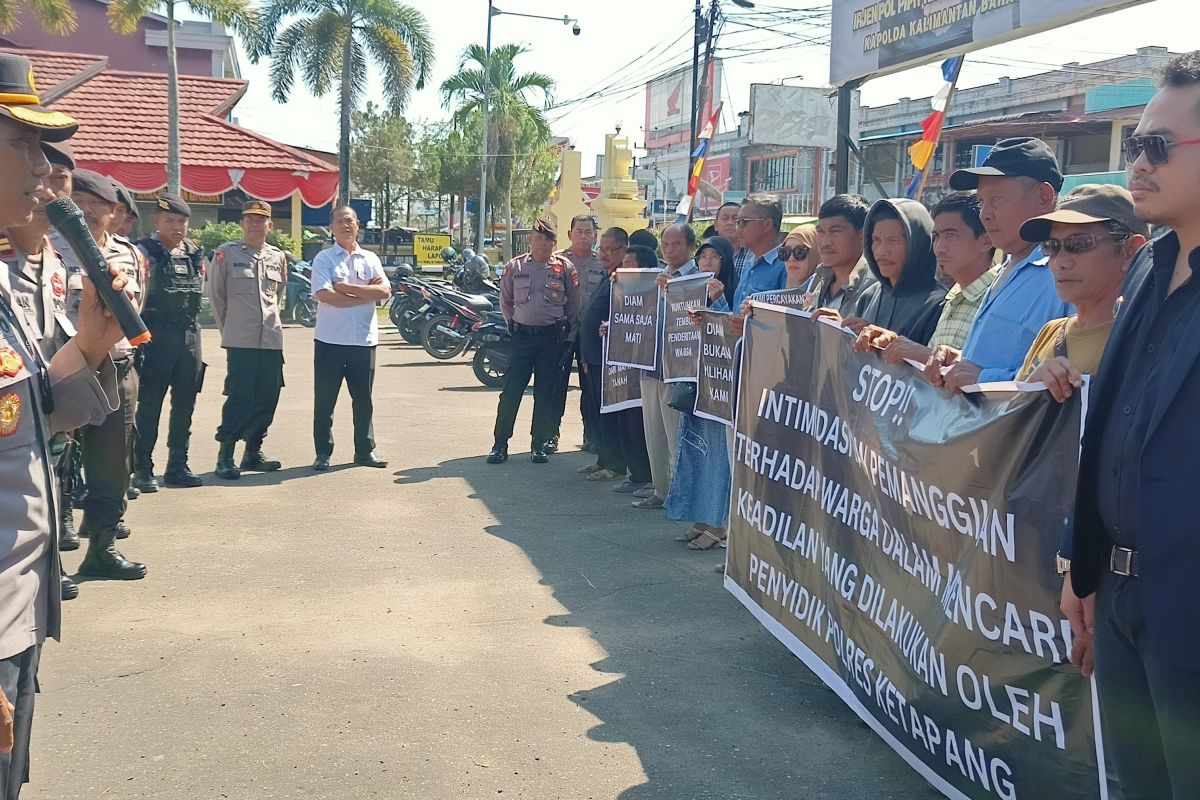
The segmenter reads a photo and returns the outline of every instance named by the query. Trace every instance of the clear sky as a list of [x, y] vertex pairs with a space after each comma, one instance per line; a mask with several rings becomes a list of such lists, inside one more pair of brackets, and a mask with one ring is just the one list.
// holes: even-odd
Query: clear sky
[[[619, 123], [636, 144], [642, 142], [645, 111], [644, 81], [657, 73], [690, 63], [692, 0], [494, 0], [501, 10], [578, 19], [582, 34], [576, 38], [560, 21], [541, 21], [501, 15], [493, 19], [493, 43], [522, 42], [532, 50], [516, 62], [523, 71], [542, 71], [557, 80], [556, 101], [575, 100], [605, 86], [621, 91], [548, 111], [555, 134], [570, 137], [583, 154], [584, 174], [590, 174], [605, 137]], [[1153, 44], [1179, 51], [1196, 48], [1200, 6], [1196, 0], [1154, 0], [1145, 4], [968, 55], [959, 84], [962, 88], [1045, 71], [1061, 63], [1096, 61]], [[723, 0], [727, 20], [719, 43], [726, 51], [723, 128], [736, 126], [736, 114], [748, 108], [750, 83], [786, 81], [792, 85], [822, 86], [828, 81], [828, 17], [821, 23], [791, 21], [827, 4], [816, 0], [769, 0], [748, 14]], [[243, 76], [251, 82], [247, 94], [234, 111], [239, 123], [287, 143], [333, 151], [337, 145], [337, 119], [334, 95], [316, 99], [298, 84], [286, 106], [273, 102], [267, 79], [267, 61], [253, 66], [242, 56]], [[425, 14], [435, 37], [436, 57], [431, 85], [413, 94], [407, 113], [412, 121], [444, 119], [449, 113], [442, 108], [438, 85], [456, 70], [462, 50], [472, 42], [484, 43], [488, 0], [408, 0]], [[862, 89], [866, 105], [885, 105], [902, 96], [921, 97], [933, 94], [942, 82], [936, 66], [927, 66], [868, 82]], [[379, 83], [373, 78], [370, 94], [378, 100]], [[620, 69], [640, 57], [634, 69]]]

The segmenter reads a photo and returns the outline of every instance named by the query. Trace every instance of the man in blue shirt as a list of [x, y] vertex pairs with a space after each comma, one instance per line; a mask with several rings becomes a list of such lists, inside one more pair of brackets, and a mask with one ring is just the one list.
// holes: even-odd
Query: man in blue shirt
[[734, 297], [733, 308], [740, 309], [743, 301], [751, 295], [758, 292], [779, 290], [785, 288], [787, 280], [786, 264], [779, 257], [780, 232], [782, 223], [782, 208], [778, 200], [768, 194], [753, 194], [744, 201], [739, 211], [735, 225], [741, 232], [743, 246], [751, 255], [749, 264], [741, 275]]
[[1047, 260], [1040, 245], [1029, 244], [1020, 237], [1020, 226], [1027, 220], [1053, 211], [1064, 180], [1054, 153], [1043, 141], [1026, 136], [1001, 140], [980, 167], [955, 171], [950, 177], [950, 186], [957, 190], [977, 189], [980, 202], [980, 218], [993, 245], [1008, 256], [982, 303], [961, 352], [943, 345], [935, 349], [924, 372], [931, 383], [957, 393], [970, 384], [1013, 380], [1033, 340], [1047, 321], [1073, 314], [1073, 309], [1059, 299]]

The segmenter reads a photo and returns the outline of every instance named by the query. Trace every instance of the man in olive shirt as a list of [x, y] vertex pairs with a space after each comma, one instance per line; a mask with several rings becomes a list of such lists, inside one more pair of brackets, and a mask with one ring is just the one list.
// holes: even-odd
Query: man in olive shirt
[[555, 434], [555, 391], [559, 385], [558, 370], [565, 346], [572, 340], [582, 302], [580, 276], [569, 261], [554, 254], [553, 249], [557, 236], [553, 222], [544, 219], [536, 222], [529, 238], [530, 253], [512, 260], [506, 265], [501, 281], [501, 308], [512, 332], [509, 368], [499, 402], [494, 432], [494, 445], [486, 460], [490, 464], [501, 464], [508, 459], [508, 447], [523, 394], [531, 378], [535, 376], [534, 409], [531, 436], [532, 461], [545, 464], [548, 459], [547, 441]]
[[[220, 444], [216, 472], [221, 479], [234, 480], [240, 478], [241, 471], [273, 471], [280, 469], [280, 462], [266, 459], [262, 451], [262, 444], [275, 414], [283, 382], [283, 339], [278, 294], [285, 286], [287, 271], [286, 255], [282, 250], [265, 242], [272, 226], [270, 205], [258, 199], [244, 203], [242, 220], [243, 240], [223, 244], [216, 250], [209, 274], [210, 299], [227, 357], [226, 399], [216, 437]], [[237, 440], [246, 442], [240, 469], [232, 461]]]

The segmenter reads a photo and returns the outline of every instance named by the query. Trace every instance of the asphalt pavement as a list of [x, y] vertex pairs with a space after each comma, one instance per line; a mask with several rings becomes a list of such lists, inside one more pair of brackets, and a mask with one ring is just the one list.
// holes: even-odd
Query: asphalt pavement
[[[191, 465], [207, 482], [201, 489], [163, 489], [132, 502], [127, 517], [134, 535], [118, 545], [128, 557], [148, 563], [149, 576], [138, 583], [84, 581], [79, 598], [64, 605], [64, 641], [45, 646], [34, 731], [32, 776], [23, 798], [386, 798], [471, 799], [827, 798], [866, 800], [938, 796], [727, 593], [714, 570], [725, 551], [694, 553], [672, 539], [686, 528], [575, 474], [591, 457], [582, 452], [577, 390], [570, 394], [561, 452], [546, 465], [530, 464], [525, 434], [513, 438], [513, 458], [503, 466], [486, 466], [498, 392], [478, 385], [465, 358], [437, 363], [385, 326], [374, 391], [377, 452], [391, 461], [387, 470], [353, 467], [348, 394], [338, 402], [332, 470], [312, 473], [312, 330], [286, 330], [286, 388], [265, 451], [285, 464], [281, 471], [223, 483], [212, 475], [225, 360], [214, 331], [204, 331], [208, 381], [196, 408]], [[533, 396], [527, 393], [516, 430], [528, 431]], [[83, 551], [64, 555], [68, 570], [77, 566]], [[165, 463], [165, 425], [156, 456]]]

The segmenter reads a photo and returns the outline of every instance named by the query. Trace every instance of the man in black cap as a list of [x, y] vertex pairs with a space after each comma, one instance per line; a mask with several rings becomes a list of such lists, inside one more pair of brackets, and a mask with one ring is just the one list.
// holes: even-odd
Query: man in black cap
[[[138, 376], [133, 368], [134, 346], [124, 338], [114, 346], [110, 355], [116, 367], [121, 405], [100, 424], [86, 427], [82, 431], [84, 469], [88, 484], [81, 535], [90, 536], [89, 547], [77, 573], [95, 578], [134, 580], [145, 577], [146, 565], [127, 560], [114, 546], [115, 539], [128, 537], [130, 529], [123, 523], [131, 472], [130, 458], [134, 425], [134, 411], [138, 390]], [[144, 260], [139, 250], [126, 240], [110, 235], [107, 228], [119, 199], [110, 179], [91, 170], [77, 169], [72, 174], [72, 198], [82, 211], [89, 229], [110, 266], [119, 268], [128, 277], [127, 289], [140, 299], [139, 277], [144, 271]], [[62, 252], [64, 263], [78, 271], [82, 269], [74, 253]], [[78, 307], [79, 295], [70, 302]]]
[[154, 475], [153, 452], [158, 436], [162, 407], [168, 388], [172, 392], [168, 434], [168, 457], [164, 478], [166, 485], [188, 488], [200, 486], [204, 482], [187, 466], [190, 431], [196, 396], [201, 388], [204, 370], [201, 354], [200, 329], [197, 320], [201, 304], [204, 262], [202, 249], [187, 236], [191, 207], [181, 198], [172, 194], [161, 194], [156, 201], [155, 233], [137, 242], [148, 263], [142, 316], [153, 338], [141, 348], [140, 382], [136, 418], [137, 437], [134, 448], [134, 486], [143, 492], [156, 492], [159, 487]]
[[[278, 296], [285, 287], [288, 267], [285, 251], [268, 243], [266, 239], [273, 227], [271, 206], [263, 200], [250, 200], [243, 204], [242, 221], [243, 239], [222, 244], [216, 251], [209, 275], [209, 290], [214, 314], [227, 357], [226, 399], [216, 437], [220, 445], [216, 473], [223, 480], [239, 479], [242, 471], [274, 471], [280, 469], [281, 462], [264, 457], [262, 445], [275, 414], [283, 382], [283, 337]], [[246, 443], [240, 467], [233, 462], [235, 445], [240, 439]]]
[[1020, 137], [1002, 140], [993, 148], [981, 167], [954, 171], [949, 180], [954, 190], [977, 189], [981, 220], [992, 244], [1008, 256], [980, 307], [962, 351], [942, 345], [935, 349], [925, 369], [926, 378], [933, 384], [958, 393], [964, 386], [981, 383], [1013, 380], [1038, 332], [1049, 320], [1069, 316], [1073, 309], [1059, 298], [1042, 246], [1024, 241], [1020, 234], [1021, 225], [1027, 220], [1053, 211], [1064, 180], [1053, 152], [1040, 138]]
[[545, 464], [548, 460], [547, 443], [554, 434], [557, 407], [555, 393], [560, 384], [559, 367], [566, 343], [572, 340], [582, 301], [580, 276], [571, 262], [552, 252], [558, 238], [552, 221], [544, 219], [536, 222], [529, 238], [530, 253], [513, 259], [506, 265], [501, 280], [501, 309], [513, 334], [509, 368], [499, 401], [494, 433], [494, 445], [486, 461], [490, 464], [501, 464], [508, 459], [508, 447], [523, 394], [531, 378], [535, 377], [533, 420], [531, 434], [532, 461]]
[[117, 191], [119, 202], [117, 211], [110, 226], [110, 233], [129, 239], [138, 218], [138, 214], [135, 197], [129, 189], [114, 181], [114, 187]]

